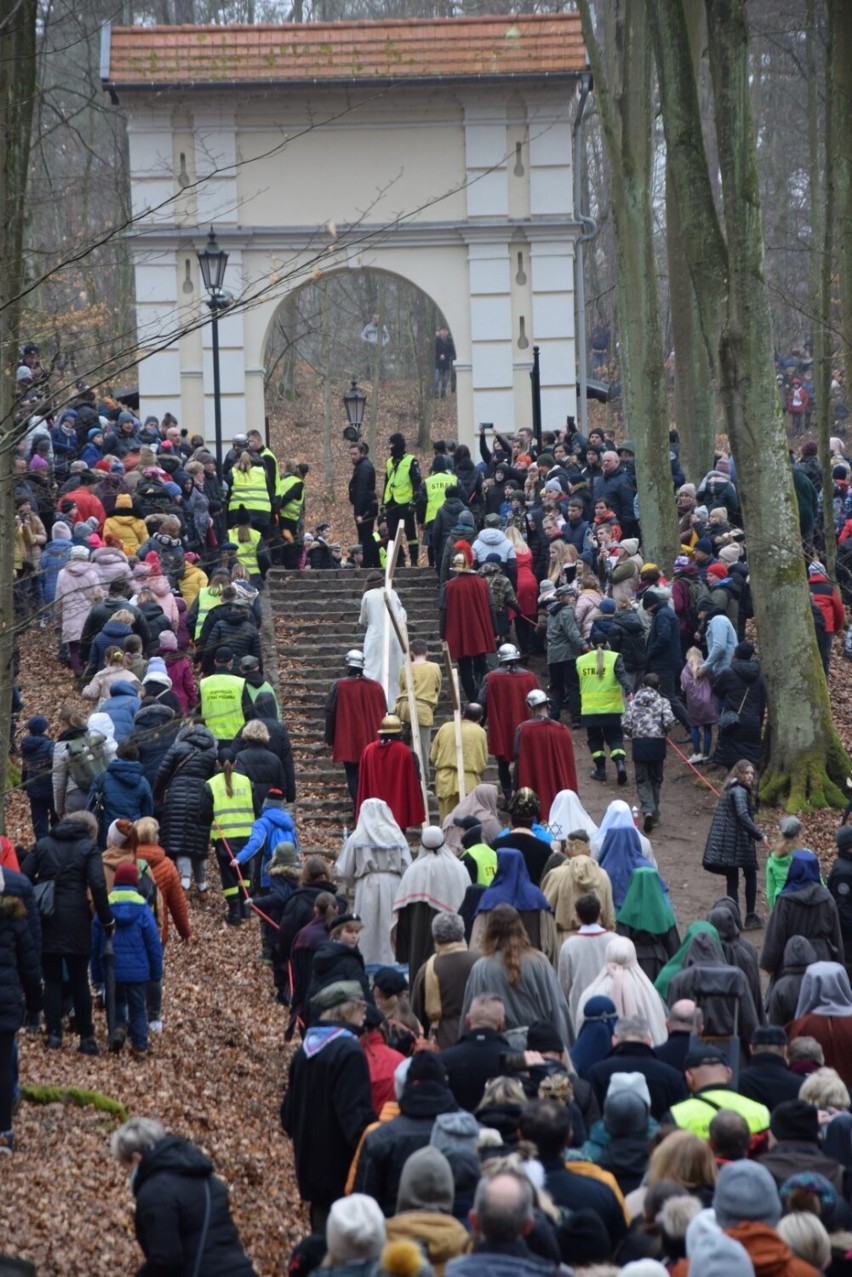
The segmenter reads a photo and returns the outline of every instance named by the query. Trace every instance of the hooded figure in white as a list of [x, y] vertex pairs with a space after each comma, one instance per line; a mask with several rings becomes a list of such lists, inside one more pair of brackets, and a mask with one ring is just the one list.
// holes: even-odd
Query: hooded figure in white
[[394, 903], [403, 873], [411, 864], [410, 848], [387, 803], [380, 799], [370, 798], [362, 803], [357, 825], [344, 844], [335, 866], [338, 880], [348, 886], [354, 885], [354, 910], [363, 920], [364, 928], [360, 936], [359, 945], [365, 964], [391, 965], [396, 960], [390, 938]]

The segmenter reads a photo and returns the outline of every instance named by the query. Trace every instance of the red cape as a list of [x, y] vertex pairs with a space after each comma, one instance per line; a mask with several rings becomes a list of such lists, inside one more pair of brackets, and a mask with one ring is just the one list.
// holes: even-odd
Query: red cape
[[364, 677], [346, 677], [339, 680], [337, 684], [333, 753], [333, 760], [339, 762], [358, 762], [367, 746], [375, 741], [379, 725], [387, 713], [387, 704], [383, 688], [377, 681]]
[[448, 643], [451, 656], [454, 660], [464, 657], [481, 655], [496, 650], [489, 589], [484, 579], [472, 573], [464, 573], [447, 581], [445, 588], [445, 599], [446, 617], [443, 637]]
[[398, 825], [404, 831], [407, 827], [422, 823], [425, 819], [422, 792], [417, 776], [415, 761], [411, 749], [398, 739], [384, 742], [374, 741], [365, 748], [360, 760], [359, 781], [355, 816], [358, 820], [362, 803], [368, 798], [380, 798], [388, 804]]
[[517, 727], [527, 719], [528, 711], [525, 698], [529, 692], [539, 688], [539, 682], [535, 675], [528, 671], [511, 672], [497, 669], [486, 677], [486, 704], [489, 752], [498, 759], [508, 761], [513, 760], [514, 740]]
[[531, 787], [538, 796], [541, 804], [541, 823], [547, 821], [552, 802], [559, 791], [568, 788], [577, 792], [577, 779], [572, 737], [568, 727], [549, 719], [524, 721], [518, 729], [516, 740], [517, 787]]

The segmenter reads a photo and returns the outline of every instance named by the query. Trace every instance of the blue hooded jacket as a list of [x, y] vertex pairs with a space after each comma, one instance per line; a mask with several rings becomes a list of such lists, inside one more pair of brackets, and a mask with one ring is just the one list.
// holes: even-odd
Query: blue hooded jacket
[[102, 797], [102, 805], [98, 816], [101, 847], [105, 847], [107, 833], [113, 821], [122, 818], [133, 821], [153, 815], [153, 799], [151, 787], [144, 775], [141, 762], [126, 759], [115, 758], [109, 764], [106, 770], [95, 777], [90, 787], [87, 806], [93, 811]]
[[298, 838], [293, 820], [287, 812], [277, 805], [265, 803], [261, 814], [254, 822], [249, 840], [236, 856], [236, 860], [240, 865], [245, 863], [262, 849], [261, 882], [264, 887], [270, 886], [270, 879], [266, 867], [276, 847], [282, 842], [292, 842], [298, 850]]
[[119, 680], [111, 685], [108, 698], [100, 710], [113, 721], [116, 742], [120, 744], [131, 736], [134, 730], [134, 716], [142, 706], [135, 687], [130, 682]]
[[55, 600], [57, 583], [59, 572], [69, 562], [72, 546], [71, 538], [51, 540], [43, 548], [39, 565], [39, 572], [42, 578], [45, 602], [52, 604]]
[[[22, 738], [20, 744], [22, 763], [22, 777], [28, 797], [35, 800], [52, 804], [53, 798], [52, 767], [54, 741], [42, 733], [33, 733]], [[48, 720], [44, 720], [46, 729]]]
[[[145, 900], [135, 888], [120, 886], [110, 893], [108, 899], [116, 924], [113, 940], [115, 959], [115, 978], [117, 983], [142, 983], [161, 980], [163, 974], [162, 947], [154, 915]], [[103, 954], [105, 934], [102, 924], [96, 916], [93, 929], [92, 975], [95, 983], [104, 983]]]

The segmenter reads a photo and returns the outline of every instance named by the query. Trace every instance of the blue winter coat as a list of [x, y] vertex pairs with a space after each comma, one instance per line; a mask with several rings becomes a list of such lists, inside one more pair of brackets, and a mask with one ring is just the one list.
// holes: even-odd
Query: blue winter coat
[[103, 800], [99, 815], [100, 845], [106, 847], [106, 837], [109, 827], [114, 820], [124, 818], [133, 821], [153, 814], [153, 799], [151, 787], [144, 776], [141, 762], [115, 758], [105, 771], [95, 777], [89, 790], [88, 803], [89, 810], [96, 810], [99, 800]]
[[39, 801], [53, 803], [52, 766], [54, 743], [50, 738], [43, 735], [26, 735], [20, 742], [20, 749], [22, 761], [22, 780], [28, 796]]
[[647, 640], [647, 669], [650, 673], [671, 670], [676, 676], [683, 667], [683, 658], [681, 648], [679, 622], [677, 616], [669, 606], [662, 604], [655, 609]]
[[[115, 961], [115, 979], [117, 983], [142, 983], [161, 980], [163, 975], [162, 948], [154, 915], [145, 900], [133, 887], [118, 887], [109, 894], [109, 902], [116, 925], [113, 937]], [[97, 917], [93, 928], [92, 973], [95, 983], [104, 983], [103, 956], [105, 932]]]
[[266, 867], [276, 847], [282, 842], [292, 842], [298, 850], [298, 838], [294, 824], [289, 814], [279, 807], [265, 805], [259, 817], [255, 820], [249, 840], [236, 856], [237, 863], [245, 863], [262, 849], [261, 882], [264, 887], [270, 886], [270, 879]]
[[141, 707], [141, 701], [133, 684], [123, 680], [119, 680], [111, 685], [108, 699], [102, 707], [101, 712], [105, 713], [113, 721], [116, 742], [120, 744], [132, 735], [134, 728], [134, 717]]
[[104, 660], [106, 651], [109, 646], [123, 647], [124, 640], [134, 633], [132, 626], [111, 618], [93, 638], [89, 652], [87, 669], [95, 673], [99, 672], [104, 666]]
[[46, 544], [42, 551], [39, 568], [42, 578], [45, 602], [52, 604], [55, 600], [58, 575], [61, 570], [69, 561], [73, 542], [69, 540], [52, 540]]

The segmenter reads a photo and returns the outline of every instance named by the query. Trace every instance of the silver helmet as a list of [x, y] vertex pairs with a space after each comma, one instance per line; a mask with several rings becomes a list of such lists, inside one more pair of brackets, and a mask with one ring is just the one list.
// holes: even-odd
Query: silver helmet
[[526, 703], [532, 709], [547, 704], [549, 699], [546, 693], [540, 689], [533, 689], [528, 694], [526, 698]]
[[521, 661], [521, 653], [517, 647], [510, 643], [504, 643], [499, 648], [497, 653], [499, 664]]
[[345, 660], [346, 667], [361, 669], [363, 670], [365, 661], [363, 651], [359, 649], [351, 649], [346, 653]]

